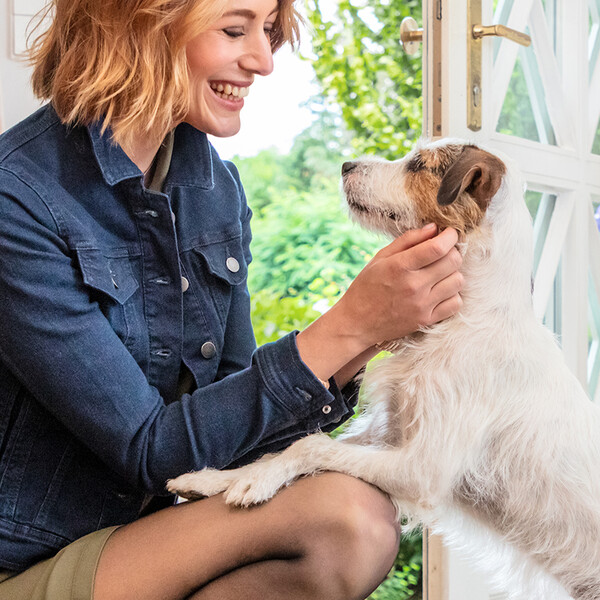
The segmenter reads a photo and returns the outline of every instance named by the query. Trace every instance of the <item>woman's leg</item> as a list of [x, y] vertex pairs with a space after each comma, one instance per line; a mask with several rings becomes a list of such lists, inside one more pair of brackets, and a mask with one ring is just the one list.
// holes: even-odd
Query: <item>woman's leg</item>
[[220, 496], [183, 504], [163, 510], [119, 529], [110, 537], [100, 559], [95, 584], [94, 600], [216, 600], [243, 597], [248, 600], [295, 599], [359, 600], [366, 597], [382, 580], [392, 565], [397, 549], [399, 534], [392, 505], [387, 497], [376, 488], [359, 480], [337, 473], [325, 473], [318, 476], [301, 479], [265, 504], [247, 509], [240, 509], [226, 505]]

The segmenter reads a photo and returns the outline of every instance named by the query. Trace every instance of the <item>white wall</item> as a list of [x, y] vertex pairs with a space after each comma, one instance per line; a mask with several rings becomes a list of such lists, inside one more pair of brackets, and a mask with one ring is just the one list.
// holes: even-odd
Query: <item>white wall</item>
[[25, 41], [24, 36], [25, 23], [44, 5], [43, 0], [0, 0], [0, 131], [13, 125], [35, 110], [41, 104], [33, 96], [30, 84], [30, 70], [24, 61], [16, 56], [15, 52], [23, 51]]

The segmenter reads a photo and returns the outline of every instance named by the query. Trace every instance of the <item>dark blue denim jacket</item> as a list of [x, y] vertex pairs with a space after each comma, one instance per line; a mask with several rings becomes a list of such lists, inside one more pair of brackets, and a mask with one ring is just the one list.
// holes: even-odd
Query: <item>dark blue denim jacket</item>
[[[246, 278], [250, 256], [250, 212], [234, 165], [221, 161], [204, 134], [185, 124], [176, 129], [172, 164], [161, 194], [145, 189], [139, 168], [95, 126], [68, 128], [61, 124], [54, 110], [48, 105], [0, 137], [0, 568], [21, 570], [92, 530], [137, 519], [147, 496], [165, 494], [166, 479], [206, 466], [221, 468], [246, 462], [267, 451], [279, 449], [305, 433], [332, 427], [352, 414], [352, 400], [334, 386], [328, 392], [299, 358], [294, 333], [256, 350], [250, 319]], [[178, 398], [176, 391], [182, 362], [192, 372], [197, 389]], [[182, 276], [190, 282], [183, 292]]]

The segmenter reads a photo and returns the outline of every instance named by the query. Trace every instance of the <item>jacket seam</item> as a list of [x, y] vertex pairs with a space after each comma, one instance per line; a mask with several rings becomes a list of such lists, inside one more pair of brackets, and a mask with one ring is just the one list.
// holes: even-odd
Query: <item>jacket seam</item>
[[39, 192], [29, 183], [13, 171], [8, 169], [0, 164], [0, 170], [13, 177], [29, 189], [39, 200], [44, 206], [55, 225], [57, 235], [65, 242], [65, 234], [57, 216]]

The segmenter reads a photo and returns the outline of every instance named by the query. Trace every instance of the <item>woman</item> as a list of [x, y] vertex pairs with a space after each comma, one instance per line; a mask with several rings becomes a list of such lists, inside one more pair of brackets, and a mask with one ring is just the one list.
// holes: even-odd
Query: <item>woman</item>
[[243, 98], [257, 76], [272, 72], [272, 52], [297, 36], [297, 22], [291, 0], [54, 0], [54, 23], [34, 48], [34, 90], [52, 102], [0, 138], [0, 565], [0, 599], [210, 599], [229, 598], [348, 599], [366, 597], [384, 577], [396, 554], [398, 533], [391, 503], [380, 491], [351, 477], [330, 473], [298, 482], [261, 507], [241, 511], [226, 506], [220, 497], [175, 506], [164, 490], [165, 481], [188, 470], [242, 464], [318, 429], [330, 430], [352, 414], [354, 388], [348, 382], [376, 352], [374, 344], [448, 317], [459, 309], [461, 281], [455, 231], [436, 232], [432, 225], [406, 234], [379, 252], [330, 311], [305, 330], [255, 350], [245, 281], [250, 255], [249, 209], [234, 165], [220, 161], [205, 135], [228, 136], [238, 132]]

